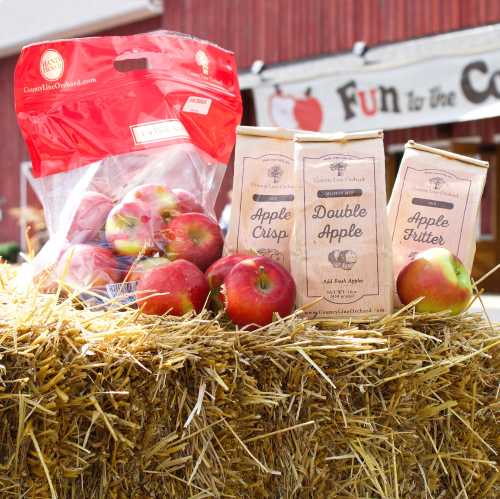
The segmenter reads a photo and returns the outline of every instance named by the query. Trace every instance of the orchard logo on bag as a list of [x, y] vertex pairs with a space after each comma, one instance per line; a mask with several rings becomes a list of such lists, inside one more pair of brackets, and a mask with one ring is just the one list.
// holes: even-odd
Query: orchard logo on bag
[[273, 165], [268, 169], [267, 173], [268, 177], [272, 178], [273, 179], [273, 183], [279, 183], [284, 172], [284, 171], [280, 165]]
[[346, 163], [342, 161], [338, 162], [331, 163], [330, 167], [329, 167], [332, 172], [337, 176], [343, 176], [347, 167]]
[[442, 187], [446, 185], [446, 184], [445, 180], [441, 177], [434, 177], [428, 180], [428, 181], [431, 186], [433, 190], [440, 190]]
[[55, 81], [59, 80], [62, 76], [64, 71], [64, 61], [61, 55], [57, 50], [53, 49], [47, 49], [42, 55], [40, 61], [40, 73], [43, 78], [48, 81]]

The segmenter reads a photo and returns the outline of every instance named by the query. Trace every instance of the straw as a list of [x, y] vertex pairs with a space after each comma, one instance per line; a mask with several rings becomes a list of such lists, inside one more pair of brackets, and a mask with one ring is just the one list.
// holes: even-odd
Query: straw
[[426, 497], [496, 498], [500, 496], [498, 450], [500, 325], [479, 314], [417, 314], [413, 305], [381, 319], [305, 320], [300, 311], [257, 331], [237, 330], [221, 316], [214, 317], [207, 312], [198, 315], [150, 317], [133, 307], [111, 302], [108, 310], [75, 306], [76, 294], [46, 295], [33, 286], [28, 292], [14, 289], [15, 268], [0, 263], [0, 497], [87, 498], [281, 497], [286, 498], [380, 497], [387, 498]]

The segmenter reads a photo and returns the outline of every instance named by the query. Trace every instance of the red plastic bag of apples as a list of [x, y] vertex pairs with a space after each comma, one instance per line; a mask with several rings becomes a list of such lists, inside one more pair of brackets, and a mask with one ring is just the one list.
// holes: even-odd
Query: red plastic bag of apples
[[32, 264], [33, 275], [42, 286], [52, 290], [61, 282], [75, 288], [97, 291], [106, 296], [124, 295], [133, 299], [135, 284], [145, 269], [172, 260], [187, 260], [203, 271], [221, 255], [222, 235], [214, 217], [213, 209], [225, 168], [235, 142], [235, 129], [240, 121], [242, 109], [235, 60], [232, 53], [208, 42], [168, 31], [120, 37], [95, 37], [38, 43], [23, 48], [15, 70], [15, 95], [17, 118], [32, 159], [33, 185], [43, 205], [50, 238]]

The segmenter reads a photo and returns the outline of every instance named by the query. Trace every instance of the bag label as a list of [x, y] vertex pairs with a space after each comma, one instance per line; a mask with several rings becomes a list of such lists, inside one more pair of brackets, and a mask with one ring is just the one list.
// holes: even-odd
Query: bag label
[[115, 299], [119, 302], [124, 304], [128, 304], [132, 303], [136, 301], [136, 296], [135, 294], [137, 286], [138, 281], [132, 281], [128, 282], [107, 284], [106, 287], [106, 291], [110, 299]]
[[210, 109], [212, 103], [212, 99], [194, 96], [190, 96], [185, 103], [183, 107], [184, 112], [194, 113], [203, 115], [207, 115]]
[[304, 211], [303, 218], [305, 241], [305, 266], [306, 294], [308, 299], [322, 297], [329, 303], [346, 306], [345, 313], [354, 313], [358, 310], [347, 305], [356, 303], [368, 296], [379, 296], [381, 291], [379, 252], [380, 228], [377, 222], [377, 190], [374, 158], [358, 158], [340, 155], [329, 155], [319, 158], [303, 158]]
[[240, 205], [234, 208], [239, 209], [239, 216], [236, 235], [236, 252], [253, 250], [260, 255], [270, 257], [289, 269], [289, 240], [292, 224], [292, 206], [294, 198], [293, 175], [293, 158], [283, 154], [265, 154], [259, 157], [243, 157], [241, 173], [241, 184], [242, 188]]
[[163, 141], [180, 138], [189, 138], [189, 135], [182, 123], [178, 120], [163, 120], [152, 122], [139, 124], [130, 126], [134, 141], [136, 145], [144, 144]]
[[402, 181], [400, 193], [396, 206], [395, 221], [392, 236], [393, 243], [398, 249], [395, 258], [397, 272], [420, 251], [435, 246], [443, 246], [462, 258], [462, 247], [464, 240], [468, 244], [469, 234], [464, 238], [464, 224], [471, 191], [471, 179], [458, 176], [451, 172], [439, 169], [420, 168], [408, 166], [405, 171]]

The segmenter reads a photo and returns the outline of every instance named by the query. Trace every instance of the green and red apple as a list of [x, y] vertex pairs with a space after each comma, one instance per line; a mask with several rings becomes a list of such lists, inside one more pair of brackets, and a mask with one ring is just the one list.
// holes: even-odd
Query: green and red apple
[[114, 207], [108, 215], [105, 227], [105, 232], [106, 240], [119, 255], [130, 256], [136, 256], [142, 253], [145, 255], [151, 255], [162, 250], [162, 231], [167, 228], [167, 224], [159, 214], [154, 212], [146, 205], [140, 202], [122, 202]]
[[171, 218], [177, 213], [177, 199], [173, 193], [163, 185], [151, 184], [144, 184], [133, 189], [127, 193], [120, 203], [113, 208], [107, 217], [105, 229], [106, 240], [118, 254], [126, 256], [135, 256], [141, 254], [150, 255], [164, 250], [164, 242], [162, 234]]
[[209, 287], [205, 276], [196, 265], [186, 260], [180, 259], [163, 265], [157, 266], [145, 272], [139, 281], [136, 290], [137, 301], [144, 313], [154, 315], [162, 315], [168, 312], [172, 315], [181, 316], [193, 310], [199, 313], [203, 308], [209, 293]]
[[172, 190], [177, 200], [177, 208], [179, 212], [184, 213], [193, 213], [197, 212], [200, 213], [204, 213], [204, 209], [193, 194], [183, 189], [174, 189]]
[[151, 215], [159, 215], [163, 220], [167, 221], [178, 212], [178, 202], [177, 198], [173, 192], [165, 186], [160, 184], [143, 184], [129, 191], [123, 198], [122, 203], [139, 202], [145, 206], [151, 213]]
[[426, 250], [416, 255], [413, 261], [409, 262], [400, 272], [397, 278], [397, 291], [401, 302], [405, 305], [420, 297], [424, 298], [414, 306], [416, 311], [426, 313], [450, 310], [452, 314], [457, 314], [463, 311], [470, 302], [473, 293], [470, 275], [458, 257], [453, 254], [447, 249], [438, 247]]
[[149, 257], [132, 263], [126, 274], [125, 280], [128, 282], [139, 281], [146, 272], [153, 268], [165, 265], [171, 262], [170, 260], [164, 257]]
[[113, 201], [107, 195], [92, 191], [88, 191], [83, 196], [73, 218], [71, 225], [68, 231], [67, 240], [73, 243], [82, 243], [95, 240], [106, 222], [107, 217], [113, 206]]
[[221, 229], [215, 220], [204, 214], [200, 213], [183, 213], [172, 218], [168, 225], [167, 230], [163, 231], [166, 242], [166, 249], [165, 254], [171, 260], [184, 259], [192, 262], [204, 271], [215, 261], [221, 256], [223, 244], [223, 237]]
[[55, 273], [58, 279], [62, 279], [67, 285], [76, 288], [101, 287], [111, 283], [120, 282], [122, 275], [119, 263], [110, 249], [88, 244], [76, 244], [68, 247], [63, 253], [56, 266]]

